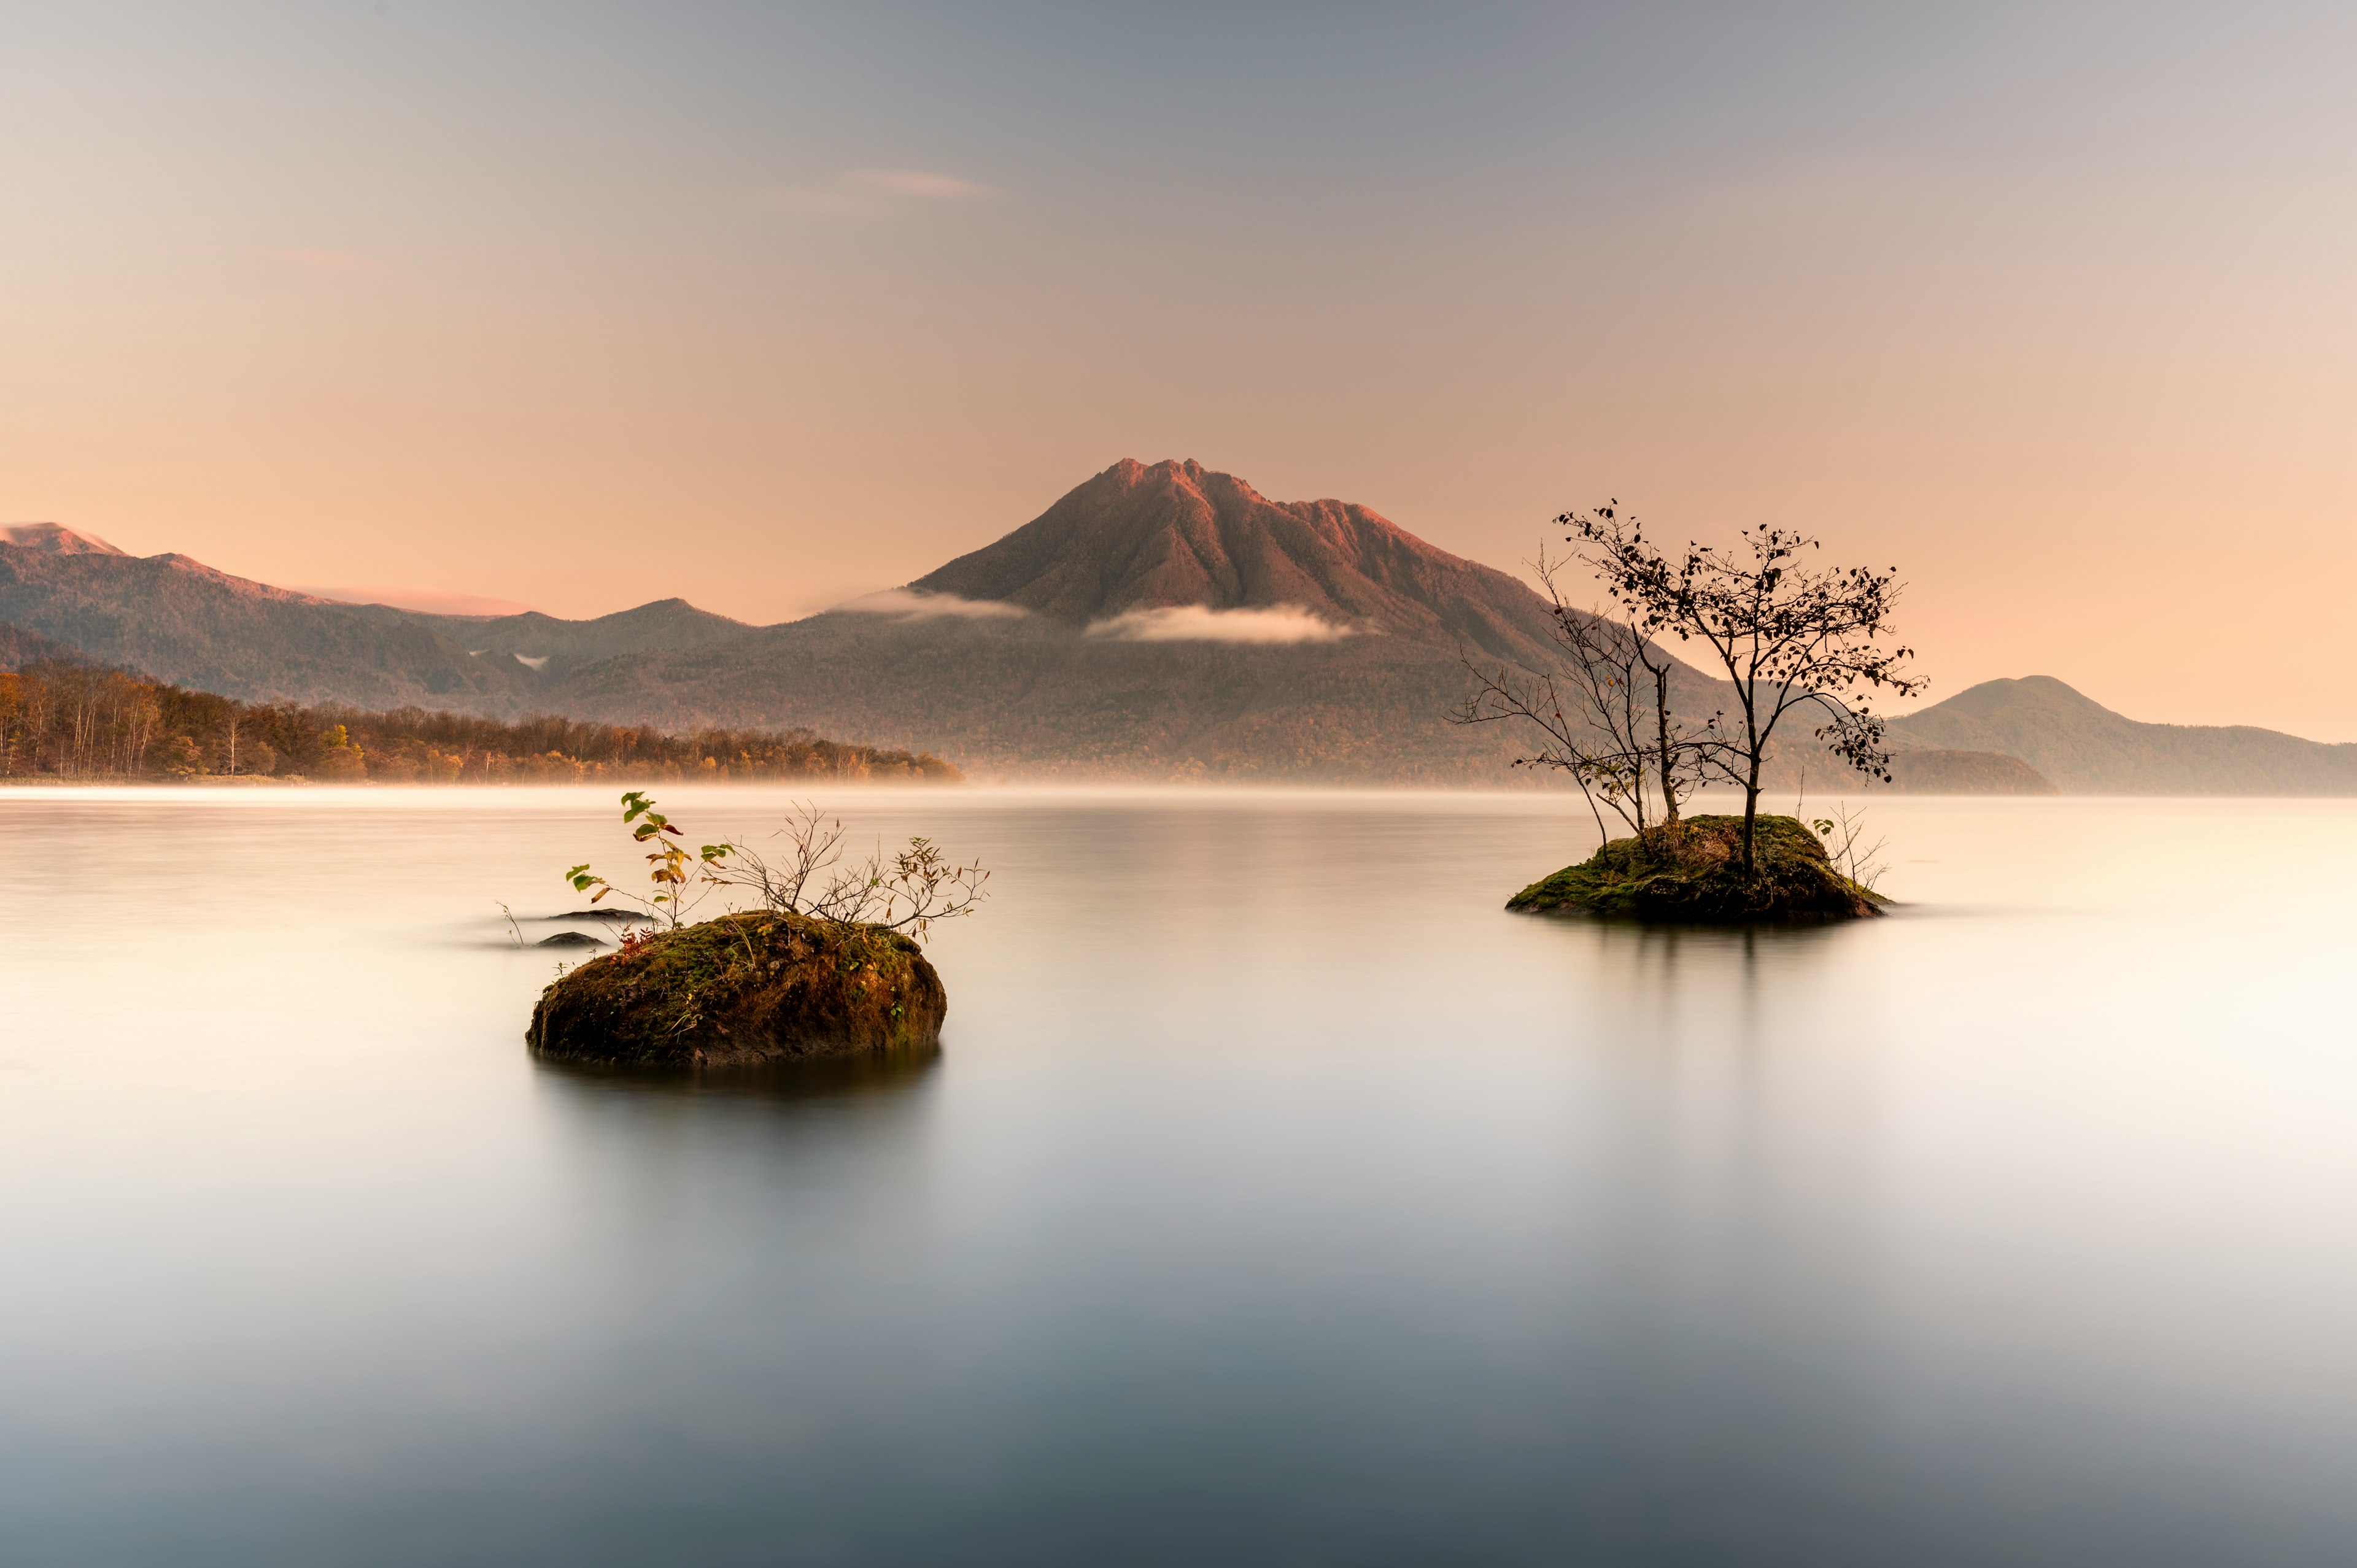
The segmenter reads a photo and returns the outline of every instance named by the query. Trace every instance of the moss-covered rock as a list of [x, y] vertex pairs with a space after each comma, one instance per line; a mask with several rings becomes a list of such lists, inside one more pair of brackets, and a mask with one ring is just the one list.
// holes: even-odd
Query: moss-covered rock
[[1729, 923], [1835, 920], [1878, 915], [1888, 900], [1839, 874], [1815, 834], [1793, 817], [1760, 815], [1755, 822], [1755, 875], [1746, 878], [1741, 865], [1741, 817], [1707, 815], [1684, 819], [1675, 830], [1652, 827], [1640, 836], [1610, 840], [1587, 861], [1564, 869], [1518, 893], [1506, 906], [1510, 910], [1536, 913], [1577, 912], [1663, 922]]
[[862, 1054], [931, 1050], [947, 1010], [945, 990], [916, 943], [903, 934], [871, 926], [842, 926], [792, 915], [736, 914], [649, 937], [568, 972], [543, 993], [526, 1037], [533, 1051], [554, 1059], [648, 1066], [726, 1067]]

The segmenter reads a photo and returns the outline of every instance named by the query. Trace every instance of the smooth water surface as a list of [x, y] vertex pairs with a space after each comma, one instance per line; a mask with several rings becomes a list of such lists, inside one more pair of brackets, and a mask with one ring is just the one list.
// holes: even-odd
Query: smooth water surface
[[[573, 907], [555, 874], [585, 857], [617, 875], [631, 854], [605, 792], [8, 792], [0, 812], [0, 1559], [12, 1563], [2346, 1563], [2357, 1551], [2357, 1036], [2349, 1004], [2357, 802], [1882, 801], [1897, 917], [1802, 932], [1670, 932], [1504, 915], [1507, 893], [1589, 848], [1594, 829], [1560, 798], [1006, 791], [828, 792], [861, 836], [927, 832], [996, 868], [993, 903], [933, 942], [952, 1001], [942, 1056], [915, 1069], [696, 1083], [597, 1077], [534, 1064], [520, 1035], [556, 956], [517, 949], [493, 901], [532, 917]], [[664, 802], [698, 837], [754, 831], [788, 796], [681, 789]]]

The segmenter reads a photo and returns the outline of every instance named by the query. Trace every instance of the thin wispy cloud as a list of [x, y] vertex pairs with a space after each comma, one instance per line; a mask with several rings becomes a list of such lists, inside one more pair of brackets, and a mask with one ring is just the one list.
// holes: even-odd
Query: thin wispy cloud
[[1284, 644], [1330, 641], [1352, 635], [1354, 628], [1329, 621], [1302, 607], [1286, 605], [1261, 608], [1216, 609], [1198, 605], [1133, 610], [1090, 625], [1088, 635], [1133, 641], [1200, 641], [1259, 644]]
[[823, 218], [875, 219], [932, 206], [988, 201], [1006, 194], [996, 187], [941, 171], [911, 169], [862, 168], [843, 171], [826, 184], [783, 188], [766, 192], [765, 200], [777, 209], [799, 216]]
[[990, 185], [936, 171], [870, 168], [847, 171], [839, 178], [846, 185], [891, 196], [927, 200], [973, 201], [997, 198], [1005, 193]]
[[893, 615], [904, 620], [947, 617], [974, 619], [1021, 618], [1030, 613], [1022, 607], [1006, 602], [967, 599], [955, 595], [897, 588], [866, 595], [835, 607], [838, 610], [855, 613]]

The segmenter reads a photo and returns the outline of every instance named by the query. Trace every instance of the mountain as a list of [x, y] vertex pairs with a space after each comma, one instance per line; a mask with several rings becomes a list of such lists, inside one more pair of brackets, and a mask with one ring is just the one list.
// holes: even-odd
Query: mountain
[[[909, 585], [913, 591], [1010, 605], [1052, 620], [1151, 635], [1158, 616], [1176, 611], [1291, 611], [1330, 628], [1408, 640], [1524, 664], [1552, 660], [1553, 608], [1524, 584], [1501, 572], [1438, 550], [1362, 506], [1339, 500], [1273, 503], [1236, 477], [1205, 469], [1192, 459], [1146, 466], [1125, 458], [1068, 493], [1039, 517], [985, 548], [958, 558]], [[1206, 638], [1219, 630], [1216, 621], [1197, 621]]]
[[414, 705], [511, 717], [545, 703], [545, 688], [572, 668], [662, 649], [694, 649], [720, 643], [753, 629], [673, 597], [588, 621], [566, 621], [535, 612], [493, 617], [443, 615], [341, 602], [230, 575], [181, 554], [133, 557], [105, 542], [51, 522], [0, 529], [0, 619], [102, 661], [138, 668], [164, 681], [250, 701], [342, 703], [373, 709]]
[[2053, 677], [1988, 681], [1889, 725], [1895, 746], [1995, 752], [2024, 760], [2065, 793], [2138, 795], [2357, 795], [2357, 745], [2328, 745], [2250, 726], [2194, 726], [2141, 723], [2109, 711]]
[[1461, 729], [1444, 721], [1468, 690], [1462, 656], [1533, 670], [1552, 664], [1553, 607], [1515, 578], [1430, 546], [1365, 508], [1336, 500], [1273, 503], [1239, 478], [1187, 462], [1121, 462], [1083, 482], [1028, 524], [888, 596], [695, 650], [662, 651], [575, 670], [550, 688], [551, 705], [621, 723], [798, 725], [956, 757], [964, 768], [1037, 776], [1340, 779], [1440, 782], [1503, 781], [1521, 737], [1498, 725]]
[[537, 675], [512, 658], [476, 658], [434, 628], [402, 612], [341, 605], [226, 575], [178, 553], [137, 558], [60, 529], [34, 542], [0, 543], [0, 619], [73, 648], [101, 662], [135, 667], [166, 682], [251, 701], [346, 703], [379, 709], [412, 704], [510, 713], [527, 703]]
[[745, 623], [698, 609], [675, 596], [589, 620], [570, 621], [533, 611], [498, 617], [436, 615], [408, 611], [392, 612], [408, 620], [426, 625], [475, 653], [490, 652], [563, 666], [657, 650], [693, 649], [725, 642], [755, 629]]
[[[536, 710], [654, 727], [797, 728], [950, 757], [970, 770], [1053, 777], [1500, 783], [1528, 737], [1502, 725], [1461, 729], [1445, 720], [1469, 691], [1465, 658], [1533, 672], [1556, 667], [1554, 607], [1516, 578], [1429, 545], [1365, 507], [1337, 500], [1273, 502], [1242, 479], [1190, 462], [1122, 460], [1086, 480], [1014, 532], [895, 591], [781, 627], [751, 628], [672, 598], [585, 622], [537, 613], [480, 618], [341, 603], [232, 577], [180, 556], [135, 557], [55, 526], [0, 548], [0, 619], [168, 681], [250, 700], [456, 709], [504, 717]], [[1674, 689], [1687, 709], [1724, 706], [1724, 687], [1680, 665]], [[1964, 776], [1925, 763], [1902, 777], [1903, 787]]]
[[[799, 621], [757, 628], [671, 598], [587, 621], [530, 613], [481, 618], [340, 603], [236, 578], [178, 554], [139, 558], [58, 524], [16, 525], [0, 540], [0, 620], [96, 660], [249, 701], [450, 709], [505, 718], [533, 711], [653, 727], [806, 728], [854, 742], [935, 753], [973, 772], [1042, 777], [1500, 783], [1527, 736], [1501, 725], [1462, 728], [1445, 722], [1469, 690], [1463, 659], [1534, 673], [1558, 668], [1553, 606], [1514, 577], [1431, 546], [1366, 508], [1338, 500], [1273, 502], [1242, 479], [1189, 461], [1120, 462], [1086, 480], [1015, 531], [896, 590]], [[1983, 685], [1892, 724], [1898, 789], [1926, 792], [2357, 793], [2357, 746], [2328, 746], [2266, 731], [2142, 725], [2106, 711], [2058, 682], [2036, 677]], [[1679, 665], [1673, 693], [1686, 713], [1727, 707], [1727, 686]], [[1799, 752], [1775, 759], [1776, 778], [1801, 779]], [[1807, 766], [1813, 787], [1836, 770]]]

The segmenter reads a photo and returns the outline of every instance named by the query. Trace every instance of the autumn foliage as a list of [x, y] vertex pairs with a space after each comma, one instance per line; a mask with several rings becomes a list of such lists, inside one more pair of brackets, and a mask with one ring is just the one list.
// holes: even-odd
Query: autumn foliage
[[302, 778], [315, 782], [467, 784], [823, 779], [952, 781], [958, 769], [931, 754], [839, 743], [806, 731], [700, 730], [675, 734], [536, 714], [512, 723], [411, 707], [376, 714], [343, 708], [249, 703], [81, 663], [48, 662], [0, 673], [0, 778], [163, 780], [238, 777]]

